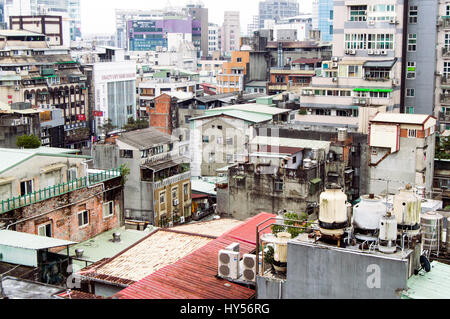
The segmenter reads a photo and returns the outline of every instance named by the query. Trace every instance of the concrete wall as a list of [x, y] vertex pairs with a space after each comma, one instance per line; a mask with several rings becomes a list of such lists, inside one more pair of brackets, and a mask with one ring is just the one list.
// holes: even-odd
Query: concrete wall
[[108, 298], [109, 297], [111, 297], [118, 292], [124, 289], [123, 287], [119, 287], [117, 286], [104, 284], [96, 282], [95, 283], [94, 289], [95, 289], [94, 293], [95, 295]]
[[[337, 299], [341, 298], [348, 299], [400, 299], [398, 291], [406, 288], [409, 266], [408, 259], [396, 259], [354, 252], [348, 250], [325, 248], [311, 246], [291, 240], [288, 244], [288, 257], [287, 278], [282, 295], [283, 299]], [[261, 294], [258, 285], [258, 298], [278, 295], [278, 285], [272, 285], [268, 287], [262, 285]], [[371, 277], [375, 272], [372, 267], [376, 267], [380, 275], [380, 288], [370, 288]]]

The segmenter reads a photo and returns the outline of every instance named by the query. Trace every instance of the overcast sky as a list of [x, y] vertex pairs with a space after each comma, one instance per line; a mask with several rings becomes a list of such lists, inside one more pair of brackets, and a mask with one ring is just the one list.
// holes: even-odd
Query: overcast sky
[[[176, 7], [183, 6], [187, 3], [193, 1], [185, 0], [93, 0], [81, 0], [82, 30], [83, 34], [100, 33], [115, 33], [115, 18], [114, 9], [141, 9], [145, 10], [152, 9], [161, 9], [169, 5]], [[252, 17], [258, 14], [258, 6], [259, 0], [202, 0], [203, 4], [209, 9], [209, 21], [221, 25], [223, 22], [224, 11], [233, 10], [240, 11], [241, 17], [241, 31], [246, 32], [248, 24], [252, 22]], [[311, 4], [312, 0], [298, 0], [300, 7], [300, 12], [311, 12]]]

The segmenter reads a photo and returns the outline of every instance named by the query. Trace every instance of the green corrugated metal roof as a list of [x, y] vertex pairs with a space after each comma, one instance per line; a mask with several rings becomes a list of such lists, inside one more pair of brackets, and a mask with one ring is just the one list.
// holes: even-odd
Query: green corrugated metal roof
[[311, 182], [311, 184], [319, 184], [322, 180], [319, 178], [315, 178], [317, 179], [313, 179], [309, 182]]
[[41, 236], [25, 233], [13, 231], [5, 230], [0, 230], [0, 245], [27, 249], [36, 250], [58, 247], [71, 245], [76, 244], [76, 242]]
[[450, 299], [450, 266], [439, 262], [433, 261], [431, 264], [431, 271], [428, 273], [422, 271], [419, 275], [415, 275], [408, 279], [407, 285], [408, 289], [402, 294], [402, 299]]
[[389, 93], [393, 91], [392, 89], [388, 89], [372, 88], [356, 88], [352, 91], [359, 92], [387, 92]]

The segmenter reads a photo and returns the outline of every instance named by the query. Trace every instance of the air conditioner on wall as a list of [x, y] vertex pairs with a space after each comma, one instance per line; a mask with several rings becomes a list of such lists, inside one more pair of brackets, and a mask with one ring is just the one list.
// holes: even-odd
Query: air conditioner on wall
[[383, 55], [387, 55], [387, 50], [381, 50], [380, 54]]
[[173, 206], [178, 206], [179, 204], [179, 200], [178, 199], [174, 199], [173, 202]]
[[389, 23], [392, 24], [396, 24], [396, 19], [394, 18], [390, 18]]
[[333, 82], [337, 82], [338, 80], [338, 78], [337, 77], [333, 77], [332, 80]]
[[248, 254], [244, 254], [243, 259], [243, 279], [246, 281], [251, 282], [255, 282], [256, 280], [256, 272], [257, 268], [256, 261], [256, 255]]
[[380, 53], [380, 50], [375, 50], [374, 53], [374, 55], [380, 55], [381, 51]]
[[373, 55], [374, 54], [374, 50], [370, 49], [368, 51], [368, 55]]
[[369, 20], [368, 23], [370, 25], [374, 25], [375, 23], [375, 21], [373, 20]]
[[337, 68], [338, 67], [338, 63], [334, 62], [332, 65], [333, 68]]
[[233, 279], [237, 279], [239, 275], [239, 261], [240, 253], [238, 252], [227, 250], [220, 250], [218, 256], [218, 273], [220, 277]]
[[350, 50], [349, 54], [351, 55], [355, 55], [356, 54], [356, 50]]
[[185, 218], [186, 217], [182, 216], [180, 218], [180, 223], [183, 223], [181, 224], [185, 223]]
[[339, 61], [339, 57], [332, 57], [332, 61], [334, 62], [338, 62]]

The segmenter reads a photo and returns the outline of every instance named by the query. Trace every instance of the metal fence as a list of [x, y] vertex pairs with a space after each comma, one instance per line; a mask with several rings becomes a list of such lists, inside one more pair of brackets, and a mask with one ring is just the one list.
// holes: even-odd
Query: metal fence
[[54, 185], [22, 196], [14, 197], [0, 201], [0, 214], [8, 212], [18, 208], [24, 207], [33, 204], [74, 191], [121, 176], [121, 168], [102, 171], [98, 171], [94, 173], [88, 173], [88, 176], [75, 179], [66, 183]]

